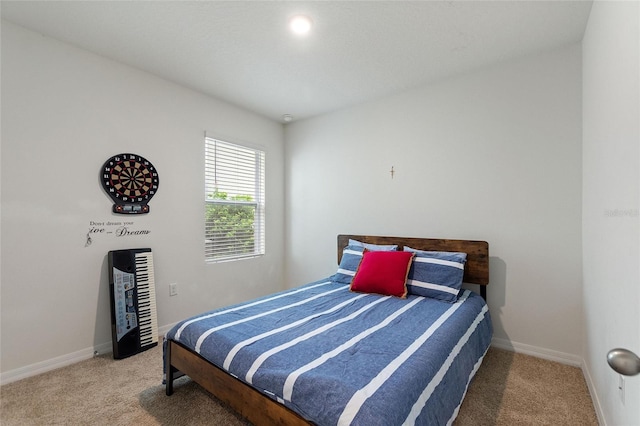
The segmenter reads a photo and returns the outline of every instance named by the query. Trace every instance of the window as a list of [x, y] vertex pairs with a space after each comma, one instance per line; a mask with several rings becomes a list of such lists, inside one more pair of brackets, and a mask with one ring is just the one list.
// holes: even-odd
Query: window
[[210, 261], [218, 261], [238, 259], [263, 255], [265, 251], [265, 193], [264, 189], [265, 161], [265, 153], [259, 150], [211, 138], [205, 136], [205, 260]]

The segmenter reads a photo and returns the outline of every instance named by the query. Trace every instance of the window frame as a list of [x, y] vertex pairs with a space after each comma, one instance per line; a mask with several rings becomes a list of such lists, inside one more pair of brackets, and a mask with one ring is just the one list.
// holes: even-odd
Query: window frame
[[[215, 263], [249, 259], [263, 256], [266, 251], [266, 176], [266, 153], [263, 147], [231, 139], [205, 134], [204, 149], [205, 186], [204, 197], [204, 255], [206, 263]], [[211, 226], [207, 219], [208, 209], [210, 205], [243, 206], [252, 206], [254, 212], [253, 225], [253, 250], [249, 252], [237, 252], [232, 245], [230, 250], [217, 252], [215, 242], [207, 237]], [[250, 151], [255, 156], [253, 168], [254, 170], [253, 193], [235, 193], [234, 196], [250, 195], [254, 201], [242, 200], [213, 199], [210, 195], [219, 191], [224, 193], [226, 188], [222, 188], [216, 184], [217, 180], [215, 174], [220, 167], [220, 159], [216, 149], [218, 143], [225, 146], [227, 150]], [[227, 166], [230, 157], [223, 157], [222, 162]], [[213, 185], [212, 187], [211, 167], [215, 170], [213, 178]], [[220, 244], [225, 244], [227, 241], [221, 239]], [[246, 178], [247, 174], [239, 174]], [[237, 187], [231, 189], [237, 191]]]

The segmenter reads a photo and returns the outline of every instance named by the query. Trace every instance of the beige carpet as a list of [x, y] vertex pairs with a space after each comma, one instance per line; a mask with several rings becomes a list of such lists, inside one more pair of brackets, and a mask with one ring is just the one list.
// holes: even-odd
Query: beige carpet
[[[1, 426], [22, 425], [249, 425], [185, 376], [176, 381], [174, 396], [166, 397], [161, 383], [161, 351], [158, 347], [124, 360], [114, 360], [109, 356], [101, 356], [64, 368], [3, 386], [0, 390], [0, 422]], [[576, 368], [531, 357], [491, 348], [469, 389], [456, 421], [457, 426], [500, 425], [597, 425], [596, 417], [582, 373]]]
[[573, 425], [585, 426], [598, 424], [596, 415], [582, 371], [578, 368], [529, 356], [492, 348], [488, 352], [469, 389], [455, 423], [457, 426], [512, 425]]

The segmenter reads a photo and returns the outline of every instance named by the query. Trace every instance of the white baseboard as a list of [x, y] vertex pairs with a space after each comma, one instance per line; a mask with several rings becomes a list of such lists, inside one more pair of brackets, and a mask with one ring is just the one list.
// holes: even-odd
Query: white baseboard
[[581, 368], [583, 364], [583, 359], [576, 355], [561, 352], [529, 345], [494, 337], [491, 344], [493, 347], [533, 356], [544, 359], [557, 362], [568, 365]]
[[587, 365], [584, 359], [581, 367], [592, 400], [598, 421], [600, 426], [607, 426], [603, 410], [599, 400], [597, 392]]
[[93, 347], [74, 352], [26, 366], [4, 372], [0, 374], [0, 385], [4, 385], [13, 382], [43, 373], [63, 367], [91, 358], [98, 354], [112, 352], [112, 345], [110, 341], [109, 343], [100, 344]]
[[[98, 354], [103, 354], [112, 353], [112, 342], [107, 342], [88, 348], [84, 349], [47, 360], [39, 362], [26, 366], [0, 373], [0, 386], [23, 379], [77, 363], [91, 358]], [[159, 341], [162, 345], [162, 338], [175, 324], [159, 327]]]

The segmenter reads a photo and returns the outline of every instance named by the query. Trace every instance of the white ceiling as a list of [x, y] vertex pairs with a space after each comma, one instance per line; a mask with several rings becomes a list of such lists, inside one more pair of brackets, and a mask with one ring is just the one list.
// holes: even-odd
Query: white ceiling
[[[466, 72], [496, 62], [579, 41], [583, 35], [591, 7], [591, 0], [569, 1], [184, 1], [3, 1], [1, 5], [2, 18], [49, 36], [81, 47], [280, 121], [283, 114], [292, 114], [295, 120], [310, 117], [412, 88], [451, 75]], [[311, 33], [303, 37], [295, 36], [288, 31], [287, 20], [298, 12], [310, 16], [314, 23]]]

